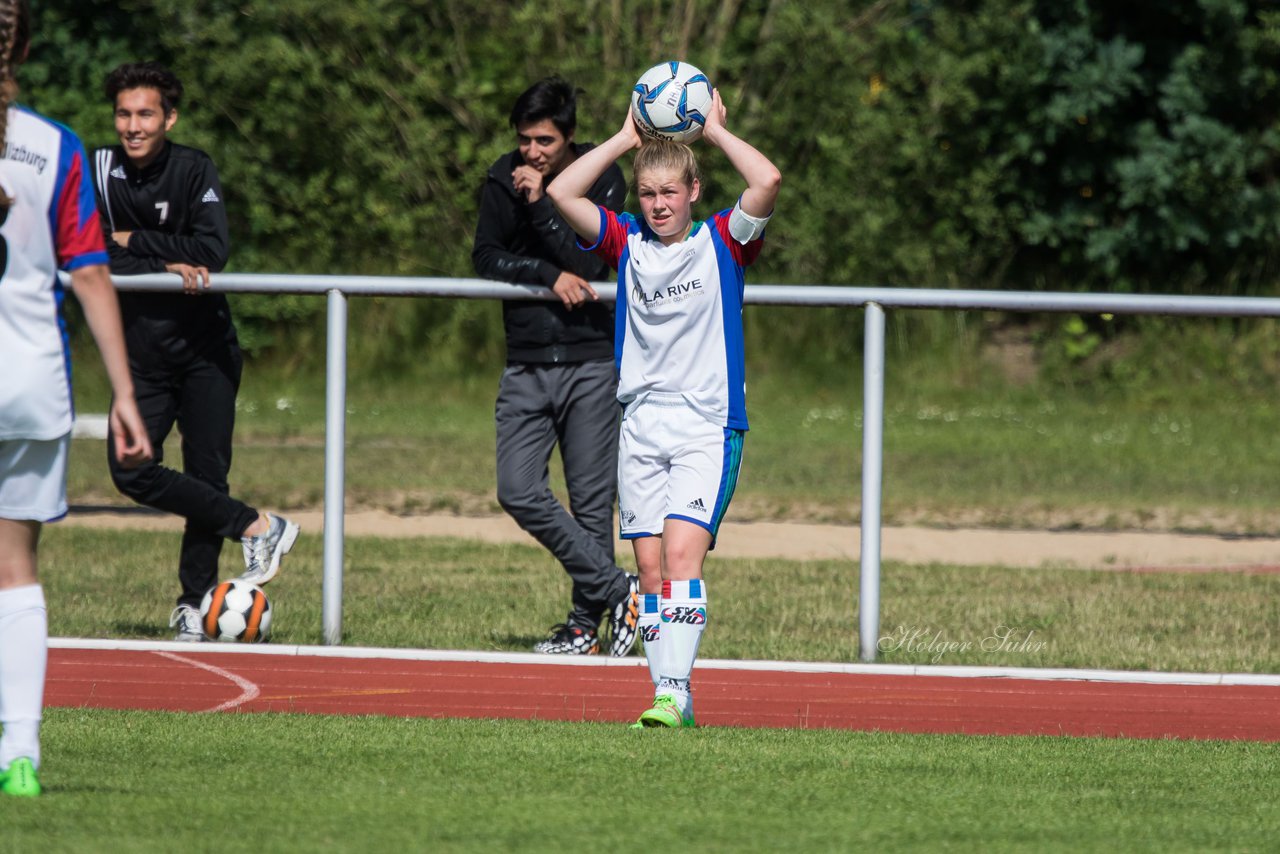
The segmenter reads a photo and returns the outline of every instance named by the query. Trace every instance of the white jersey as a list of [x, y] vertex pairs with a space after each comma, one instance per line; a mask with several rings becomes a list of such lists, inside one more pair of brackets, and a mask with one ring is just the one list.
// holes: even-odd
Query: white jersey
[[619, 372], [618, 400], [630, 409], [652, 392], [680, 394], [692, 409], [718, 426], [739, 430], [748, 430], [745, 402], [745, 361], [742, 320], [744, 268], [755, 260], [762, 246], [759, 238], [740, 243], [729, 234], [730, 210], [721, 211], [706, 222], [694, 222], [690, 236], [680, 243], [665, 246], [641, 219], [601, 208], [600, 239], [590, 249], [618, 269], [615, 354]]
[[85, 153], [80, 140], [67, 128], [22, 107], [9, 107], [3, 150], [0, 154], [0, 185], [15, 202], [0, 215], [0, 366], [0, 440], [22, 439], [51, 440], [70, 432], [73, 418], [69, 350], [62, 305], [65, 296], [56, 269], [72, 270], [89, 264], [108, 264]]

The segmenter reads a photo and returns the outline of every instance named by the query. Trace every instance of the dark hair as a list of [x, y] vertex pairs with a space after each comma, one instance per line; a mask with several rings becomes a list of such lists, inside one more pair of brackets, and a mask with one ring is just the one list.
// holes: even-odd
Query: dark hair
[[[0, 144], [4, 141], [7, 134], [7, 110], [17, 93], [15, 75], [17, 67], [25, 60], [29, 47], [31, 31], [28, 0], [0, 0]], [[14, 201], [4, 190], [0, 188], [0, 208], [7, 211]]]
[[527, 89], [517, 98], [510, 116], [510, 123], [513, 128], [549, 119], [566, 138], [576, 129], [576, 97], [582, 91], [557, 75], [544, 78]]
[[153, 88], [159, 93], [164, 114], [169, 115], [180, 103], [183, 93], [183, 86], [177, 77], [167, 67], [157, 62], [149, 61], [137, 63], [126, 63], [119, 66], [109, 73], [105, 81], [104, 90], [107, 100], [114, 105], [118, 94], [122, 91], [138, 88]]

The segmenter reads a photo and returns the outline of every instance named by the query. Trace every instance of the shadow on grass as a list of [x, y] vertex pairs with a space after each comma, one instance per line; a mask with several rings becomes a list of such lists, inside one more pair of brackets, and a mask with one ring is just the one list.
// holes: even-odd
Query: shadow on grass
[[530, 652], [535, 644], [545, 640], [550, 636], [551, 633], [549, 629], [546, 634], [532, 635], [516, 635], [512, 634], [500, 635], [490, 635], [490, 642], [495, 650], [504, 651]]
[[69, 509], [69, 515], [94, 513], [99, 514], [107, 514], [128, 517], [159, 517], [172, 515], [149, 507], [133, 504], [124, 505], [104, 504], [70, 504]]
[[110, 625], [107, 636], [140, 639], [171, 639], [172, 629], [166, 624], [117, 621]]

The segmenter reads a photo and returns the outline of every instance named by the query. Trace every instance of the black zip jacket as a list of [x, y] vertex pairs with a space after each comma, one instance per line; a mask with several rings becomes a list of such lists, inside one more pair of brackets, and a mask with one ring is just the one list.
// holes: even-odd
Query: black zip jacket
[[[577, 248], [577, 238], [545, 193], [537, 202], [529, 203], [515, 189], [511, 175], [513, 169], [524, 162], [517, 148], [498, 159], [489, 170], [481, 192], [472, 259], [479, 277], [551, 288], [562, 271], [572, 272], [591, 282], [607, 282], [613, 278], [607, 263]], [[613, 309], [608, 303], [589, 303], [570, 312], [558, 300], [553, 302], [508, 300], [502, 303], [508, 362], [579, 362], [612, 357], [614, 336]], [[586, 196], [597, 204], [620, 213], [627, 191], [621, 169], [614, 163], [591, 187]], [[594, 147], [589, 144], [572, 144], [578, 156]]]
[[[168, 141], [156, 159], [141, 170], [135, 168], [119, 145], [96, 149], [92, 158], [97, 203], [112, 274], [129, 275], [164, 272], [166, 263], [184, 263], [208, 268], [211, 273], [223, 270], [228, 258], [228, 226], [221, 185], [213, 161], [202, 151]], [[206, 292], [201, 294], [120, 292], [120, 305], [130, 341], [138, 340], [136, 326], [148, 325], [147, 338], [158, 343], [180, 340], [190, 343], [208, 336], [222, 337], [231, 320], [225, 294]], [[132, 231], [127, 248], [114, 243], [112, 232]]]

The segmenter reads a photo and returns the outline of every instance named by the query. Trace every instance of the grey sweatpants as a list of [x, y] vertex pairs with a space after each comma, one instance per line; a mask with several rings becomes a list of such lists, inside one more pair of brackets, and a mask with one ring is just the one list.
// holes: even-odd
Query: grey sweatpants
[[[614, 561], [614, 513], [620, 407], [616, 400], [617, 380], [612, 359], [573, 364], [509, 364], [503, 372], [495, 408], [498, 501], [507, 513], [559, 560], [572, 580], [572, 606], [567, 623], [587, 628], [598, 628], [604, 610], [628, 593], [627, 577]], [[566, 510], [549, 487], [549, 461], [555, 444], [559, 444], [570, 505]]]

